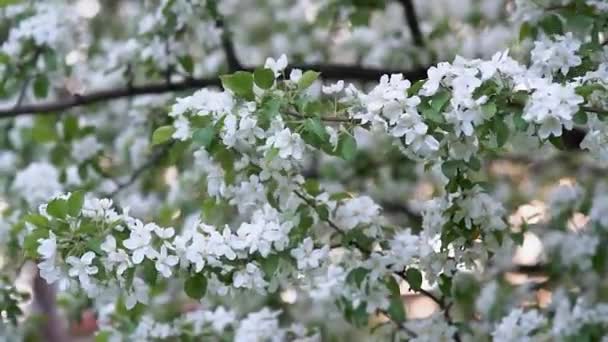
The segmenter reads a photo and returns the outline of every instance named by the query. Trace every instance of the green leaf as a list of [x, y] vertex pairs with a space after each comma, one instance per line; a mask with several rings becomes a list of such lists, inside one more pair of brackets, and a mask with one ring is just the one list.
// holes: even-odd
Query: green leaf
[[52, 142], [57, 140], [58, 136], [55, 125], [56, 125], [56, 118], [51, 116], [47, 117], [38, 117], [35, 122], [32, 128], [32, 138], [35, 142], [40, 143]]
[[79, 215], [81, 210], [84, 203], [84, 197], [85, 193], [82, 191], [74, 191], [70, 196], [70, 197], [67, 202], [67, 206], [68, 214], [73, 217], [75, 217]]
[[494, 116], [495, 115], [497, 111], [497, 107], [495, 103], [493, 102], [490, 102], [483, 104], [481, 107], [483, 114], [487, 117], [485, 118], [490, 118]]
[[171, 137], [175, 131], [174, 127], [170, 125], [165, 125], [167, 126], [162, 126], [157, 128], [153, 133], [152, 138], [152, 144], [155, 145], [161, 144], [171, 139]]
[[329, 135], [325, 129], [325, 127], [321, 122], [319, 118], [308, 118], [305, 123], [305, 127], [312, 132], [323, 141], [325, 141], [329, 139]]
[[472, 170], [477, 171], [479, 171], [481, 168], [481, 160], [475, 157], [471, 157], [469, 161], [469, 166]]
[[395, 279], [391, 276], [389, 276], [386, 283], [387, 288], [390, 293], [390, 303], [387, 312], [390, 317], [393, 321], [400, 322], [404, 322], [406, 319], [406, 315], [404, 303], [401, 297], [399, 286]]
[[66, 116], [66, 117], [63, 122], [63, 134], [66, 141], [70, 141], [74, 139], [78, 136], [79, 126], [78, 119], [74, 116]]
[[451, 93], [445, 90], [442, 90], [435, 94], [431, 99], [430, 105], [437, 113], [441, 113], [447, 104], [451, 97]]
[[354, 27], [359, 26], [366, 26], [369, 24], [369, 20], [371, 16], [372, 11], [368, 8], [355, 8], [355, 11], [349, 16], [350, 22]]
[[461, 315], [469, 319], [475, 314], [475, 301], [480, 290], [480, 286], [472, 273], [460, 272], [453, 277], [451, 293], [455, 303], [454, 309]]
[[587, 119], [588, 121], [587, 114], [587, 113], [581, 110], [575, 114], [573, 119], [574, 123], [581, 125], [583, 125], [587, 124]]
[[192, 138], [194, 143], [198, 144], [206, 148], [208, 148], [212, 143], [214, 139], [215, 135], [215, 131], [213, 127], [207, 127], [196, 130], [195, 133], [194, 131]]
[[519, 40], [520, 42], [526, 39], [526, 38], [530, 38], [532, 39], [536, 37], [537, 33], [537, 28], [529, 23], [530, 22], [525, 22], [521, 25], [519, 35]]
[[497, 117], [494, 121], [494, 128], [496, 136], [496, 139], [498, 147], [502, 147], [508, 141], [509, 135], [509, 129], [505, 122], [504, 123], [503, 118]]
[[44, 98], [48, 95], [49, 83], [48, 77], [44, 74], [40, 74], [35, 77], [33, 85], [34, 93], [34, 95], [38, 98]]
[[65, 218], [68, 214], [68, 203], [66, 200], [62, 199], [54, 199], [48, 203], [47, 208], [46, 210], [48, 214], [56, 218], [61, 218], [61, 219]]
[[567, 149], [561, 137], [562, 136], [558, 137], [551, 135], [548, 139], [549, 142], [555, 147], [560, 150], [567, 150]]
[[278, 268], [280, 260], [280, 256], [276, 254], [272, 254], [260, 260], [260, 265], [265, 274], [267, 278], [268, 279], [272, 279]]
[[48, 219], [44, 216], [40, 214], [29, 214], [24, 217], [24, 220], [40, 228], [42, 228], [47, 227], [49, 223]]
[[360, 287], [363, 282], [367, 276], [370, 272], [370, 270], [362, 267], [358, 267], [349, 272], [349, 273], [346, 278], [346, 282], [354, 284], [356, 287]]
[[304, 72], [301, 78], [298, 83], [298, 87], [300, 90], [304, 90], [310, 87], [318, 78], [320, 74], [321, 73], [309, 70], [305, 72]]
[[220, 76], [221, 81], [224, 88], [228, 89], [234, 93], [234, 94], [247, 100], [254, 100], [255, 96], [253, 90], [253, 82], [254, 84], [253, 75], [249, 72], [239, 71], [233, 74]]
[[439, 288], [444, 296], [448, 296], [451, 294], [452, 282], [452, 278], [444, 274], [441, 274], [439, 278], [439, 283], [438, 281]]
[[99, 332], [95, 335], [94, 342], [109, 342], [110, 340], [111, 335], [109, 331], [103, 331]]
[[203, 273], [196, 273], [187, 279], [184, 284], [184, 290], [187, 295], [191, 298], [199, 300], [199, 299], [203, 298], [207, 290], [207, 279]]
[[184, 56], [183, 56], [178, 59], [179, 63], [188, 74], [192, 74], [194, 69], [194, 63], [191, 55], [186, 55]]
[[562, 21], [559, 16], [555, 15], [547, 15], [539, 22], [539, 26], [549, 35], [556, 34], [562, 34], [563, 32], [563, 25]]
[[145, 259], [142, 263], [143, 270], [142, 275], [143, 278], [146, 283], [150, 285], [155, 285], [157, 280], [158, 274], [158, 273], [155, 267], [155, 263], [151, 260], [149, 259]]
[[272, 70], [264, 68], [256, 68], [254, 72], [254, 78], [255, 84], [259, 87], [263, 89], [269, 89], [273, 86], [275, 78], [274, 77], [274, 73]]
[[442, 123], [444, 122], [444, 118], [442, 114], [434, 109], [429, 105], [425, 105], [421, 106], [421, 113], [424, 118], [434, 122], [437, 123]]
[[450, 160], [445, 162], [444, 162], [441, 167], [443, 174], [448, 178], [454, 178], [457, 174], [458, 170], [461, 166], [463, 162], [456, 160]]
[[419, 291], [421, 288], [423, 278], [421, 273], [418, 269], [410, 267], [406, 271], [406, 279], [411, 289], [415, 291]]
[[23, 244], [23, 249], [27, 257], [35, 259], [38, 257], [37, 253], [37, 249], [39, 245], [38, 239], [44, 239], [49, 237], [49, 230], [44, 228], [39, 228], [34, 230], [25, 237]]
[[348, 161], [354, 160], [357, 152], [357, 146], [356, 141], [352, 135], [344, 131], [340, 133], [338, 140], [338, 144], [337, 149], [339, 156]]

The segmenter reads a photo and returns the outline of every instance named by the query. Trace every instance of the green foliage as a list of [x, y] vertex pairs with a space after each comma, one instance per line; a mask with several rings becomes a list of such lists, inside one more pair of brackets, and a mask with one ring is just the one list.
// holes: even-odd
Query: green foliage
[[304, 90], [308, 88], [317, 80], [321, 73], [309, 70], [304, 72], [301, 78], [298, 83], [298, 87], [300, 90]]
[[346, 131], [342, 131], [338, 138], [338, 142], [337, 149], [339, 156], [348, 161], [351, 161], [355, 159], [357, 151], [357, 146], [356, 141], [352, 135]]
[[167, 126], [162, 126], [157, 128], [153, 133], [152, 138], [152, 144], [155, 145], [161, 144], [171, 139], [171, 137], [175, 131], [174, 127], [170, 125], [165, 125]]
[[237, 96], [241, 97], [247, 100], [254, 100], [255, 96], [253, 90], [254, 79], [252, 73], [243, 71], [239, 71], [235, 73], [230, 75], [224, 75], [220, 77], [223, 87], [233, 92]]
[[264, 68], [256, 68], [254, 72], [254, 78], [255, 84], [259, 87], [263, 89], [269, 89], [273, 86], [275, 78], [274, 79], [274, 74], [272, 70]]
[[421, 288], [423, 278], [421, 273], [418, 269], [411, 267], [406, 270], [405, 274], [405, 278], [407, 281], [411, 289], [415, 291], [419, 291]]
[[204, 297], [207, 290], [207, 283], [208, 283], [207, 279], [203, 273], [197, 273], [192, 275], [185, 281], [184, 286], [184, 290], [187, 295], [191, 298], [198, 300]]

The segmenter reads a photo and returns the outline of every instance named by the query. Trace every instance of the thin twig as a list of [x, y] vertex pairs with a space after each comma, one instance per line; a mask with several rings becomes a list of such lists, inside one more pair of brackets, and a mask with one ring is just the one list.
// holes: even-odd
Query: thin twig
[[154, 151], [148, 160], [134, 171], [126, 182], [119, 184], [116, 189], [109, 194], [108, 197], [114, 197], [120, 192], [135, 183], [138, 178], [146, 171], [152, 167], [162, 159], [174, 144], [169, 143]]

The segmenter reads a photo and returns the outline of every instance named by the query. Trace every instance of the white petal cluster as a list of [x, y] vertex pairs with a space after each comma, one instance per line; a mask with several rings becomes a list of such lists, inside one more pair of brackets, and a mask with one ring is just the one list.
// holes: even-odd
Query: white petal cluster
[[19, 56], [22, 51], [27, 45], [30, 39], [38, 46], [48, 46], [54, 49], [60, 49], [67, 51], [76, 40], [72, 39], [65, 39], [65, 37], [75, 37], [80, 22], [74, 7], [62, 2], [51, 1], [47, 3], [40, 3], [33, 6], [34, 14], [19, 21], [16, 27], [10, 30], [8, 38], [2, 45], [0, 50], [5, 53], [12, 56]]
[[573, 117], [579, 111], [579, 106], [584, 100], [582, 96], [575, 93], [575, 86], [571, 84], [563, 85], [556, 83], [551, 83], [545, 79], [539, 79], [533, 87], [535, 89], [524, 109], [523, 120], [540, 125], [538, 132], [538, 136], [542, 139], [548, 139], [551, 135], [558, 137], [562, 135], [562, 129], [565, 128], [569, 130], [573, 127]]
[[374, 223], [378, 218], [380, 212], [380, 208], [369, 196], [361, 196], [356, 198], [348, 199], [336, 209], [336, 221], [339, 226], [340, 227], [345, 230], [350, 230], [360, 225], [368, 225]]
[[577, 53], [582, 43], [577, 39], [570, 32], [563, 36], [556, 35], [551, 38], [545, 37], [543, 39], [535, 41], [534, 49], [531, 52], [532, 65], [531, 70], [541, 75], [551, 77], [555, 72], [559, 71], [566, 76], [571, 68], [578, 66], [583, 62], [581, 58]]
[[291, 250], [290, 253], [297, 261], [297, 268], [304, 271], [306, 270], [319, 268], [326, 260], [329, 254], [329, 246], [324, 246], [321, 248], [314, 248], [314, 244], [313, 240], [308, 236], [298, 247]]
[[17, 173], [12, 185], [13, 190], [18, 194], [24, 198], [31, 207], [35, 207], [45, 201], [61, 193], [64, 187], [59, 182], [59, 172], [52, 164], [45, 162], [32, 162], [25, 169], [21, 170]]
[[511, 311], [508, 316], [504, 317], [496, 327], [492, 335], [495, 341], [500, 342], [509, 342], [524, 341], [528, 342], [536, 341], [536, 339], [533, 335], [539, 329], [543, 327], [547, 323], [546, 319], [536, 310], [525, 311], [519, 308]]
[[360, 98], [363, 110], [353, 113], [353, 117], [360, 120], [363, 124], [370, 122], [376, 127], [387, 132], [393, 136], [405, 138], [405, 143], [417, 154], [424, 155], [436, 151], [439, 147], [438, 141], [431, 135], [427, 134], [428, 127], [424, 122], [417, 109], [421, 99], [417, 96], [408, 97], [407, 91], [412, 84], [404, 78], [402, 74], [394, 74], [390, 76], [385, 75], [380, 79], [380, 83], [367, 94], [360, 93], [355, 89], [349, 91]]
[[456, 219], [464, 219], [467, 228], [471, 228], [474, 226], [480, 226], [483, 230], [490, 231], [495, 231], [504, 230], [507, 226], [503, 218], [506, 212], [501, 203], [497, 201], [483, 191], [481, 187], [477, 186], [463, 193], [462, 197], [454, 199], [460, 209], [457, 213]]

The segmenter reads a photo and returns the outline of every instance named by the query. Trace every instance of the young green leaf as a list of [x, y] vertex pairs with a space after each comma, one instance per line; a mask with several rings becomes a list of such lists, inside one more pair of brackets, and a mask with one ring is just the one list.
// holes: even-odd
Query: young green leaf
[[192, 138], [193, 142], [207, 148], [210, 146], [214, 139], [215, 135], [215, 130], [211, 127], [207, 127], [196, 130], [195, 133], [194, 131]]
[[34, 80], [33, 88], [34, 90], [34, 95], [38, 98], [45, 98], [48, 94], [49, 84], [49, 80], [46, 74], [38, 74]]
[[304, 90], [310, 87], [318, 78], [320, 74], [321, 73], [317, 72], [309, 70], [309, 71], [304, 72], [301, 78], [298, 83], [298, 87], [300, 90]]
[[259, 87], [263, 89], [269, 89], [273, 86], [275, 78], [274, 79], [274, 74], [272, 70], [264, 68], [256, 68], [254, 72], [254, 78], [255, 84]]
[[356, 141], [352, 135], [346, 132], [341, 132], [339, 136], [337, 150], [338, 148], [338, 154], [344, 159], [348, 161], [354, 160], [357, 152], [357, 146]]
[[47, 213], [52, 216], [56, 218], [61, 218], [61, 219], [65, 218], [68, 214], [68, 204], [67, 200], [63, 199], [54, 199], [49, 202], [46, 209]]
[[162, 126], [158, 128], [153, 132], [152, 139], [152, 144], [155, 145], [161, 144], [169, 140], [175, 131], [174, 127], [170, 125], [165, 125], [167, 126]]
[[68, 214], [73, 217], [75, 217], [79, 215], [81, 210], [84, 203], [84, 197], [85, 193], [82, 191], [74, 191], [70, 196], [70, 197], [67, 202], [67, 206]]
[[184, 284], [184, 290], [187, 295], [191, 298], [199, 300], [199, 299], [203, 298], [206, 292], [207, 288], [207, 279], [204, 274], [200, 273], [196, 273], [187, 279]]
[[422, 281], [422, 275], [420, 271], [418, 269], [410, 267], [406, 271], [406, 279], [411, 289], [415, 291], [419, 291], [421, 289]]
[[247, 100], [254, 100], [255, 96], [253, 90], [253, 85], [254, 81], [253, 76], [250, 72], [240, 71], [230, 75], [224, 75], [220, 77], [223, 87], [232, 91], [234, 94]]

